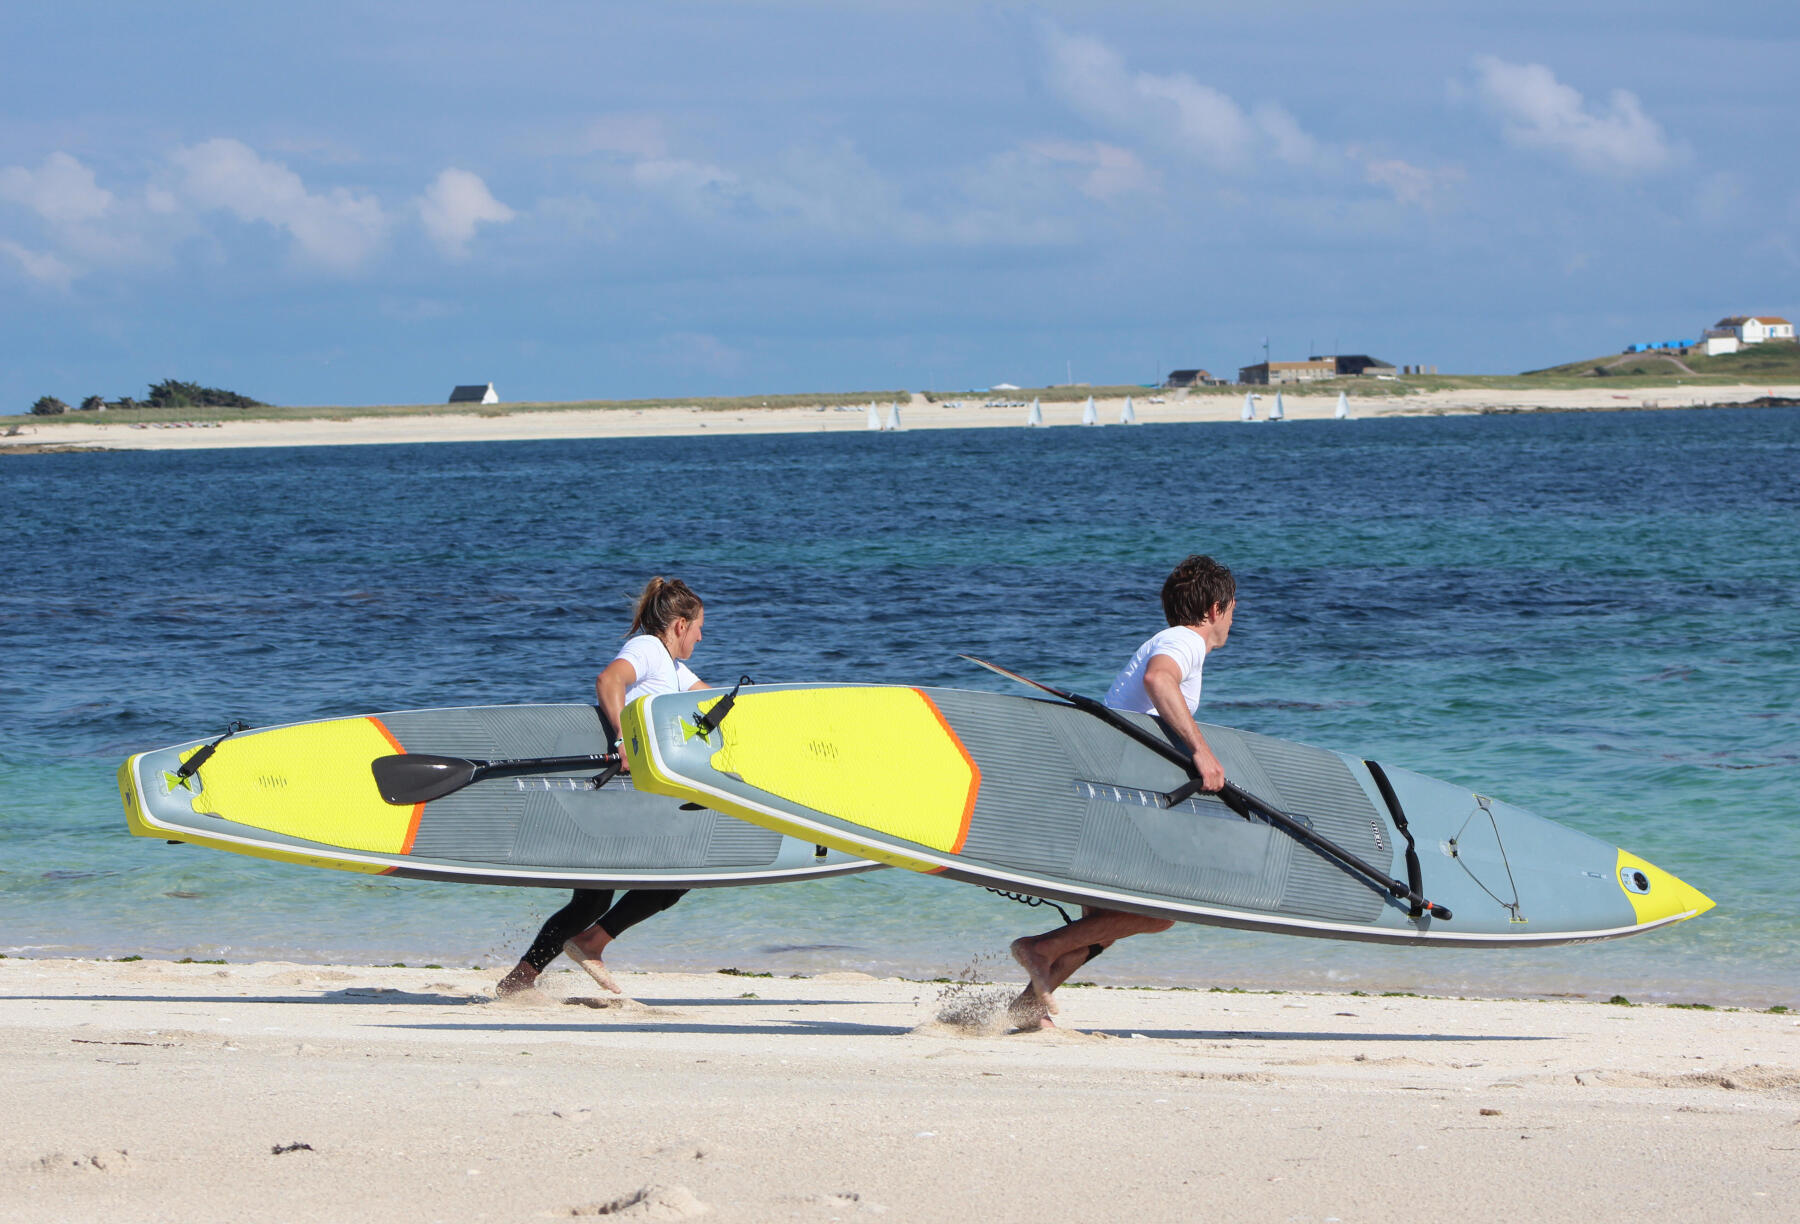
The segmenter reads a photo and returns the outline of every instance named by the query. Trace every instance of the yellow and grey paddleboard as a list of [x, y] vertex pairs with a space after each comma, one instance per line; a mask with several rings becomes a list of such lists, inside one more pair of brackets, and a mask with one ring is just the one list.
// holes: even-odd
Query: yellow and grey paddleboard
[[572, 757], [605, 753], [608, 744], [593, 705], [534, 705], [403, 711], [279, 726], [229, 735], [189, 774], [182, 767], [214, 741], [199, 740], [130, 756], [117, 773], [128, 824], [135, 835], [186, 842], [271, 860], [363, 873], [491, 884], [605, 888], [694, 888], [817, 878], [870, 869], [878, 864], [637, 788], [627, 776], [593, 786], [598, 768], [564, 769], [482, 779], [431, 802], [396, 804], [385, 801], [373, 774], [373, 761], [390, 755], [423, 754], [481, 760]]
[[[887, 864], [1034, 896], [1200, 923], [1338, 939], [1462, 946], [1531, 946], [1600, 940], [1646, 931], [1701, 914], [1714, 904], [1692, 886], [1619, 848], [1488, 796], [1399, 768], [1235, 729], [1202, 724], [1232, 783], [1293, 819], [1298, 831], [1244, 815], [1208, 793], [1165, 802], [1188, 777], [1184, 768], [1098, 718], [1064, 702], [960, 690], [877, 686], [768, 686], [742, 690], [716, 727], [706, 725], [718, 694], [672, 694], [639, 700], [626, 709], [622, 730], [638, 787], [716, 808], [791, 837]], [[1419, 891], [1452, 917], [1423, 914], [1317, 848], [1324, 841], [1395, 879], [1409, 880], [1403, 820], [1417, 850]], [[1143, 731], [1176, 743], [1153, 717], [1125, 714]]]

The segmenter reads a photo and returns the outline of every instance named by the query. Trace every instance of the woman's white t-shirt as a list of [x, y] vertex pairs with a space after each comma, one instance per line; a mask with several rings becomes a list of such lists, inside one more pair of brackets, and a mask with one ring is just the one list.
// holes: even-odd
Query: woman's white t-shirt
[[1151, 714], [1159, 713], [1144, 686], [1144, 675], [1151, 659], [1159, 654], [1174, 660], [1181, 672], [1180, 690], [1190, 713], [1196, 712], [1201, 698], [1203, 661], [1207, 652], [1206, 641], [1200, 634], [1184, 626], [1173, 626], [1156, 634], [1141, 645], [1109, 689], [1105, 702], [1108, 707]]
[[623, 701], [627, 704], [639, 697], [685, 691], [699, 682], [697, 676], [682, 662], [675, 660], [664, 642], [654, 635], [640, 634], [627, 640], [615, 658], [629, 661], [637, 677], [626, 690]]

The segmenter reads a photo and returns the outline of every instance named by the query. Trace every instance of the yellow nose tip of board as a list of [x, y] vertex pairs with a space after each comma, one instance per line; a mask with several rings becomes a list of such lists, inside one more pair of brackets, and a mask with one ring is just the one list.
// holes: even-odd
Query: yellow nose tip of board
[[1697, 889], [1671, 874], [1622, 850], [1618, 854], [1618, 883], [1633, 906], [1639, 924], [1646, 925], [1694, 917], [1714, 907], [1715, 903]]

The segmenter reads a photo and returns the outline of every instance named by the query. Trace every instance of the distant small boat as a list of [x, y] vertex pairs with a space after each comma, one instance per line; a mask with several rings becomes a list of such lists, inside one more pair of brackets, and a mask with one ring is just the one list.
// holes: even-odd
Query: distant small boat
[[902, 428], [899, 409], [897, 402], [891, 402], [889, 406], [886, 421], [883, 428], [888, 431], [900, 431]]
[[882, 429], [882, 423], [876, 406], [872, 402], [868, 409], [868, 416], [867, 427], [869, 430], [878, 431]]
[[1335, 419], [1351, 419], [1350, 411], [1346, 393], [1340, 391], [1337, 401], [1335, 413]]
[[1121, 414], [1120, 423], [1128, 425], [1138, 423], [1132, 399], [1128, 394], [1125, 400], [1123, 409]]
[[1087, 426], [1097, 426], [1099, 422], [1094, 398], [1090, 395], [1086, 400], [1081, 423]]
[[1252, 393], [1246, 393], [1241, 412], [1241, 421], [1252, 421], [1256, 420], [1255, 401], [1258, 397]]
[[1269, 416], [1269, 420], [1274, 421], [1285, 420], [1285, 415], [1284, 402], [1282, 392], [1278, 391], [1276, 397], [1274, 406]]
[[1034, 398], [1031, 404], [1025, 424], [1029, 427], [1041, 427], [1044, 423], [1039, 400]]

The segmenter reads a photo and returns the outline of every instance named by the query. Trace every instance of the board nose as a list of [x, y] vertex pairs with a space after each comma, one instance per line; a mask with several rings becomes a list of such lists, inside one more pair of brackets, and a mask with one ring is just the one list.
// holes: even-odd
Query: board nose
[[1621, 849], [1618, 853], [1617, 881], [1630, 902], [1640, 925], [1649, 925], [1672, 920], [1682, 920], [1696, 916], [1714, 907], [1715, 903], [1697, 889], [1675, 876]]

